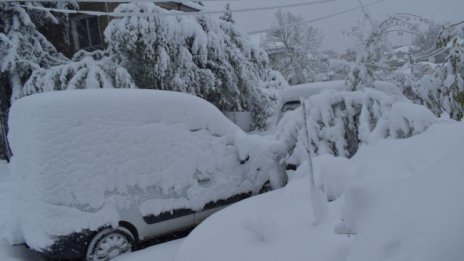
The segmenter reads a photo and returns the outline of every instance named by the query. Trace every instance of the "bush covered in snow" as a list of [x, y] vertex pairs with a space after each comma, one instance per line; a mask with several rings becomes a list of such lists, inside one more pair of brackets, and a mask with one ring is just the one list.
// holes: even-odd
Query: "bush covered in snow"
[[[312, 149], [316, 155], [328, 153], [336, 156], [351, 157], [356, 153], [361, 143], [368, 143], [373, 137], [378, 138], [406, 138], [424, 131], [429, 126], [436, 121], [436, 117], [424, 107], [407, 102], [404, 96], [390, 95], [385, 92], [371, 88], [351, 92], [347, 91], [325, 92], [312, 96], [305, 101], [306, 109], [308, 133]], [[305, 156], [303, 144], [306, 144], [303, 125], [303, 113], [301, 108], [284, 115], [276, 130], [276, 138], [288, 146], [292, 156], [289, 160], [299, 164]], [[379, 89], [383, 87], [395, 87], [387, 83], [376, 83]]]
[[45, 69], [36, 69], [24, 86], [23, 95], [28, 95], [36, 93], [59, 90], [80, 89], [109, 88], [135, 88], [133, 81], [127, 70], [115, 63], [111, 57], [100, 51], [96, 51], [92, 53], [81, 51], [75, 55], [74, 60], [64, 64], [55, 66]]
[[266, 107], [268, 103], [268, 97], [262, 92], [260, 87], [271, 88], [281, 88], [287, 84], [269, 68], [267, 56], [263, 49], [251, 44], [246, 35], [237, 29], [234, 24], [220, 19], [216, 19], [206, 16], [194, 17], [169, 15], [171, 11], [167, 11], [151, 3], [133, 3], [120, 5], [114, 12], [129, 13], [154, 13], [159, 15], [146, 17], [136, 16], [129, 16], [112, 20], [105, 31], [105, 38], [108, 43], [110, 52], [121, 65], [129, 71], [138, 87], [145, 88], [179, 91], [189, 93], [203, 98], [211, 102], [223, 111], [252, 111], [256, 120], [262, 126], [264, 119], [269, 113]]

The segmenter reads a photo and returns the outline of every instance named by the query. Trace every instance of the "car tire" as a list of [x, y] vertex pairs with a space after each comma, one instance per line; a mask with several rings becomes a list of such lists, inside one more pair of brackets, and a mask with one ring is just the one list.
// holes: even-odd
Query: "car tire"
[[100, 231], [93, 237], [88, 246], [85, 260], [90, 261], [106, 261], [116, 257], [122, 254], [131, 252], [135, 250], [135, 242], [134, 237], [131, 232], [127, 229], [123, 227], [118, 227], [116, 228], [106, 228]]

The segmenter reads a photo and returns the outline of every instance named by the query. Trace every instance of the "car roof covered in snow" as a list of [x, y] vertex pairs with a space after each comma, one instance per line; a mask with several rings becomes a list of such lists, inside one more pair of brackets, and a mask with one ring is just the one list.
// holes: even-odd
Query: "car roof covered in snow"
[[307, 98], [311, 96], [319, 93], [325, 90], [334, 90], [338, 91], [345, 90], [349, 90], [344, 81], [326, 81], [324, 82], [318, 82], [295, 85], [289, 87], [283, 90], [280, 95], [281, 103], [283, 104], [290, 101], [299, 101], [300, 98]]
[[[280, 96], [280, 104], [282, 105], [288, 102], [298, 101], [302, 98], [308, 98], [312, 96], [320, 93], [324, 91], [347, 91], [351, 89], [347, 86], [345, 81], [341, 80], [336, 80], [334, 81], [315, 82], [291, 86], [281, 91]], [[395, 95], [402, 96], [401, 92], [396, 86], [391, 83], [383, 81], [376, 81], [373, 88], [383, 92], [390, 95]]]
[[219, 137], [228, 134], [231, 130], [235, 131], [239, 128], [228, 120], [215, 106], [204, 100], [195, 96], [183, 93], [167, 91], [135, 89], [100, 89], [90, 90], [76, 90], [45, 93], [26, 97], [16, 101], [10, 115], [17, 120], [25, 117], [31, 120], [43, 118], [58, 117], [68, 121], [80, 121], [85, 120], [98, 121], [102, 124], [139, 125], [151, 123], [176, 124], [185, 124], [188, 129], [193, 130], [204, 129]]

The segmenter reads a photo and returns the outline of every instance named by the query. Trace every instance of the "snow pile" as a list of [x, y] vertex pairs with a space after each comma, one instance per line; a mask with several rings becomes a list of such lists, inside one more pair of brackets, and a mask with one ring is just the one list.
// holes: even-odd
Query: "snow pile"
[[[459, 261], [464, 259], [464, 208], [462, 204], [464, 180], [462, 156], [464, 152], [464, 123], [448, 121], [435, 124], [419, 135], [405, 139], [379, 139], [363, 145], [353, 159], [343, 159], [325, 155], [314, 158], [317, 183], [324, 186], [326, 194], [341, 193], [340, 197], [329, 203], [329, 219], [324, 223], [314, 226], [306, 164], [301, 165], [287, 186], [282, 189], [240, 202], [210, 217], [192, 232], [181, 244], [175, 261], [204, 260], [254, 260], [293, 260], [372, 261], [432, 261], [436, 260]], [[357, 234], [351, 237], [334, 234], [334, 228], [339, 222], [340, 217], [344, 219], [344, 225]]]
[[428, 261], [439, 260], [456, 261], [464, 259], [464, 222], [464, 208], [461, 200], [464, 196], [463, 190], [464, 182], [462, 154], [464, 146], [464, 125], [460, 123], [442, 123], [432, 127], [423, 134], [406, 140], [390, 141], [381, 141], [371, 146], [364, 147], [352, 160], [363, 166], [365, 175], [351, 188], [346, 192], [343, 216], [348, 227], [357, 233], [355, 242], [347, 260], [352, 261], [374, 260], [417, 261]]
[[329, 217], [329, 221], [318, 226], [313, 226], [314, 217], [310, 203], [309, 179], [302, 174], [292, 180], [285, 188], [260, 195], [240, 202], [217, 213], [210, 217], [197, 227], [181, 244], [174, 260], [179, 261], [194, 261], [198, 260], [211, 261], [217, 260], [226, 261], [233, 261], [240, 260], [244, 261], [277, 260], [299, 261], [308, 259], [342, 261], [346, 250], [350, 244], [350, 238], [339, 236], [333, 233], [333, 226], [338, 217], [334, 213]]
[[[271, 149], [261, 148], [270, 142], [259, 140], [244, 142], [243, 133], [216, 108], [204, 100], [190, 95], [172, 92], [141, 90], [114, 89], [110, 90], [88, 90], [55, 92], [35, 95], [18, 100], [11, 110], [9, 140], [14, 155], [11, 164], [12, 180], [15, 201], [12, 212], [18, 215], [12, 219], [20, 225], [20, 230], [31, 249], [46, 248], [52, 241], [49, 235], [61, 235], [87, 228], [94, 229], [103, 224], [118, 224], [118, 209], [125, 208], [131, 203], [139, 205], [142, 215], [157, 214], [177, 208], [200, 209], [211, 200], [224, 199], [241, 192], [256, 191], [269, 179], [269, 173], [278, 173], [269, 169], [277, 166]], [[240, 160], [249, 160], [242, 166]], [[274, 184], [278, 184], [278, 179], [273, 177]], [[248, 146], [238, 150], [240, 144]]]
[[372, 134], [371, 139], [391, 137], [397, 139], [410, 137], [423, 132], [430, 126], [436, 122], [437, 120], [433, 113], [425, 107], [416, 105], [411, 103], [399, 102], [394, 104], [388, 112], [378, 121], [377, 125]]
[[349, 186], [355, 177], [355, 174], [359, 171], [357, 165], [353, 164], [349, 159], [342, 157], [335, 157], [329, 154], [325, 154], [318, 157], [314, 162], [314, 171], [316, 175], [316, 185], [323, 191], [326, 196], [328, 201], [332, 201], [337, 199], [342, 196], [347, 187]]

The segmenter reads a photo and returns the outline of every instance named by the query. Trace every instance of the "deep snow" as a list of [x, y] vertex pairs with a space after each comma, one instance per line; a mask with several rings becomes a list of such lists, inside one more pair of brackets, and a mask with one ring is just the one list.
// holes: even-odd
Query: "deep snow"
[[[162, 256], [164, 261], [213, 260], [327, 260], [368, 261], [372, 260], [387, 261], [462, 261], [464, 257], [464, 206], [461, 201], [464, 197], [463, 155], [464, 151], [464, 123], [442, 119], [422, 133], [408, 139], [379, 139], [362, 146], [351, 160], [325, 155], [315, 157], [316, 183], [333, 201], [329, 203], [330, 217], [325, 223], [314, 226], [309, 197], [309, 182], [305, 165], [290, 175], [291, 179], [288, 185], [281, 189], [242, 201], [210, 217], [194, 230], [186, 239], [157, 246], [118, 258], [118, 260], [152, 260]], [[351, 236], [339, 235], [333, 231], [342, 224], [356, 234]], [[2, 247], [8, 255], [17, 255], [10, 248]], [[8, 182], [3, 179], [3, 185]]]
[[[436, 260], [459, 261], [464, 259], [464, 206], [461, 201], [464, 197], [464, 181], [462, 156], [464, 151], [464, 123], [441, 122], [418, 136], [401, 140], [379, 140], [363, 147], [353, 159], [349, 160], [325, 156], [315, 158], [319, 186], [323, 187], [328, 195], [334, 197], [334, 190], [338, 194], [347, 189], [341, 198], [330, 203], [330, 219], [322, 225], [313, 226], [309, 196], [309, 182], [304, 170], [300, 168], [285, 188], [238, 203], [209, 218], [190, 234], [180, 246], [175, 261], [196, 260], [299, 260], [346, 260], [350, 261], [371, 260], [399, 261], [422, 260]], [[349, 237], [335, 234], [334, 229], [341, 218], [345, 218], [345, 223], [356, 235]], [[344, 179], [332, 178], [345, 175]]]

